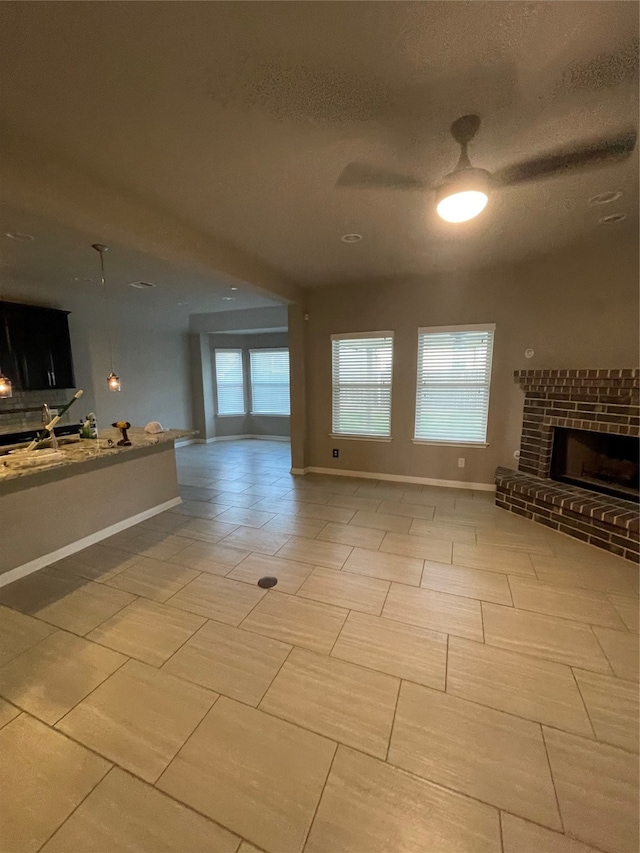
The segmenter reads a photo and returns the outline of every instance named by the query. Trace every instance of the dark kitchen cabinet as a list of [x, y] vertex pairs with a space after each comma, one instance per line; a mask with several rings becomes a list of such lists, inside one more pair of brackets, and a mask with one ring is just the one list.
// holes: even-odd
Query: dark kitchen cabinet
[[68, 312], [7, 302], [1, 302], [0, 307], [0, 366], [13, 383], [16, 390], [66, 389], [75, 387], [74, 373], [68, 325]]

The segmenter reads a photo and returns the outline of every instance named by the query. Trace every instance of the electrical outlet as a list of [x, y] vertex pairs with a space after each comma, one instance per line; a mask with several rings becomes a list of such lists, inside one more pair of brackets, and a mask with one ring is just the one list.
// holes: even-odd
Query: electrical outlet
[[465, 466], [465, 458], [463, 457], [459, 457], [458, 460], [458, 467], [460, 468], [464, 468]]
[[338, 448], [334, 448], [332, 454], [334, 459], [335, 458], [339, 458], [339, 450]]

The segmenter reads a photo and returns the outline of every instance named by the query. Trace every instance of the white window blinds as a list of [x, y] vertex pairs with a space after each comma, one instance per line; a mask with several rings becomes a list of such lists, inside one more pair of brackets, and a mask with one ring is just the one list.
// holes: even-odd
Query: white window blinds
[[289, 363], [289, 354], [288, 349], [259, 349], [250, 351], [252, 414], [261, 414], [288, 416], [290, 412]]
[[332, 430], [334, 434], [369, 437], [390, 437], [393, 343], [393, 334], [389, 332], [368, 333], [332, 336]]
[[492, 357], [494, 325], [419, 329], [415, 435], [417, 440], [458, 443], [486, 443]]
[[215, 361], [218, 415], [244, 415], [246, 410], [245, 404], [244, 383], [242, 355], [242, 349], [215, 349]]

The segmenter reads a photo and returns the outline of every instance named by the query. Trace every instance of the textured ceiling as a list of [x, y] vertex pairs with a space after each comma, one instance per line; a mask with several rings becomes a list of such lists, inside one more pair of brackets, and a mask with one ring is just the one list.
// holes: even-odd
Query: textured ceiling
[[[99, 256], [91, 245], [95, 237], [23, 211], [4, 207], [0, 211], [0, 299], [30, 301], [70, 310], [79, 310], [84, 307], [100, 312], [104, 309]], [[105, 274], [111, 309], [121, 324], [130, 320], [134, 323], [159, 327], [186, 327], [190, 314], [268, 307], [278, 304], [272, 299], [255, 291], [244, 282], [216, 275], [206, 275], [111, 242], [105, 257]], [[6, 232], [17, 232], [33, 236], [33, 241], [15, 241], [6, 237]], [[127, 286], [138, 281], [152, 283], [154, 288], [140, 289]]]
[[[460, 227], [443, 223], [435, 216], [433, 193], [341, 189], [334, 185], [343, 168], [352, 159], [413, 174], [433, 184], [456, 164], [456, 150], [447, 130], [453, 119], [469, 111], [480, 114], [484, 123], [470, 151], [473, 163], [491, 171], [559, 147], [638, 125], [638, 4], [631, 2], [326, 2], [0, 3], [0, 112], [9, 129], [31, 138], [107, 184], [259, 260], [286, 280], [307, 286], [389, 276], [427, 274], [436, 269], [508, 262], [598, 235], [606, 227], [637, 234], [637, 155], [622, 165], [496, 192], [483, 216]], [[587, 199], [601, 191], [623, 189], [623, 199], [607, 208], [589, 207]], [[597, 219], [610, 212], [627, 212], [626, 223], [602, 227]], [[351, 246], [339, 240], [345, 232], [362, 233], [364, 240]]]

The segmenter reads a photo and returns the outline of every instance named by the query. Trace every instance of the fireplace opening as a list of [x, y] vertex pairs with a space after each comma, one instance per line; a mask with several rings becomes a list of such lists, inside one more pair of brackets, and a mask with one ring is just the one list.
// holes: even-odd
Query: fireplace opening
[[551, 465], [551, 479], [569, 483], [601, 493], [629, 500], [639, 501], [639, 439], [635, 437], [566, 428], [555, 428], [554, 432]]

